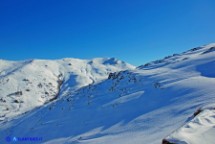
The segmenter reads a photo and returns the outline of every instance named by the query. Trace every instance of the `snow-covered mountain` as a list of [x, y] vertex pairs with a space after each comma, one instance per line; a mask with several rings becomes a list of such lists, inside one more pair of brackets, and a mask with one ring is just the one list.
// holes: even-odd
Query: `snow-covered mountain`
[[90, 60], [71, 59], [53, 60], [30, 60], [17, 62], [11, 61], [0, 60], [0, 121], [13, 117], [26, 112], [58, 98], [62, 96], [67, 95], [80, 88], [86, 86], [90, 84], [95, 84], [107, 78], [109, 73], [123, 70], [128, 69], [134, 69], [135, 67], [122, 61], [118, 60], [114, 58], [98, 58]]
[[[88, 78], [83, 77], [83, 81], [78, 79], [74, 85], [74, 80], [65, 76], [65, 70], [59, 72], [59, 67], [66, 69], [64, 65], [69, 64], [61, 61], [59, 65], [50, 70], [51, 73], [55, 73], [55, 79], [53, 78], [55, 82], [55, 90], [59, 86], [57, 81], [61, 81], [60, 91], [56, 100], [46, 104], [25, 114], [14, 117], [9, 121], [3, 121], [0, 125], [0, 142], [4, 143], [6, 141], [20, 143], [26, 142], [30, 143], [34, 137], [34, 143], [55, 144], [152, 144], [175, 144], [214, 144], [215, 126], [215, 49], [215, 44], [208, 45], [192, 49], [181, 54], [175, 54], [153, 62], [140, 66], [134, 70], [132, 66], [123, 66], [123, 70], [115, 73], [111, 72], [100, 80], [97, 81], [94, 75]], [[99, 63], [111, 65], [116, 62], [111, 61], [105, 62]], [[6, 69], [11, 70], [8, 64], [4, 64], [8, 66], [0, 66]], [[49, 72], [46, 77], [47, 81], [50, 79]], [[35, 66], [36, 71], [41, 69]], [[126, 71], [125, 67], [130, 67]], [[37, 84], [34, 84], [36, 89]], [[11, 64], [18, 65], [11, 62]], [[76, 69], [79, 71], [80, 67]]]

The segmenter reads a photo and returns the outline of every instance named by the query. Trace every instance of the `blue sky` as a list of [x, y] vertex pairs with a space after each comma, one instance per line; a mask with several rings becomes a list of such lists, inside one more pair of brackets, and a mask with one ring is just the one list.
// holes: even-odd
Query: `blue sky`
[[152, 60], [155, 60], [174, 53], [182, 52], [188, 49], [205, 44], [215, 42], [215, 1], [213, 0], [62, 0], [0, 0], [0, 59], [19, 60], [36, 58], [45, 59], [57, 59], [67, 57], [71, 57], [88, 59], [96, 57], [115, 57], [135, 65], [143, 64]]

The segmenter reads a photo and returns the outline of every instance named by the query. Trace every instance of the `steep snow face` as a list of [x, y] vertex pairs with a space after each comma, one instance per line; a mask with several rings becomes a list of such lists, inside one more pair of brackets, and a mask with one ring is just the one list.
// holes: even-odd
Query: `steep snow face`
[[[30, 60], [17, 62], [0, 60], [0, 121], [4, 120], [28, 111], [34, 108], [54, 100], [58, 97], [61, 97], [68, 93], [76, 90], [82, 87], [90, 84], [99, 82], [107, 78], [109, 73], [123, 70], [128, 69], [134, 69], [134, 66], [128, 64], [124, 62], [117, 60], [113, 58], [99, 58], [91, 60], [70, 59], [54, 60]], [[114, 63], [110, 63], [111, 60]]]
[[[55, 101], [37, 109], [35, 109], [31, 112], [20, 116], [15, 119], [0, 124], [0, 142], [4, 143], [6, 137], [16, 137], [20, 138], [27, 137], [40, 137], [43, 139], [37, 143], [52, 144], [64, 143], [79, 144], [160, 144], [163, 138], [171, 139], [185, 142], [182, 144], [198, 144], [194, 137], [202, 133], [201, 130], [197, 134], [193, 133], [192, 137], [193, 141], [187, 141], [181, 139], [178, 135], [167, 137], [186, 124], [192, 119], [190, 118], [197, 109], [207, 107], [214, 104], [215, 100], [215, 91], [214, 87], [215, 83], [214, 70], [215, 52], [212, 50], [215, 44], [205, 46], [193, 49], [181, 54], [175, 55], [156, 62], [151, 63], [133, 70], [126, 70], [115, 73], [111, 73], [108, 77], [108, 79], [82, 87], [74, 91], [66, 88], [67, 92], [62, 91], [63, 96]], [[210, 142], [208, 138], [215, 134], [212, 128], [214, 123], [213, 115], [213, 111], [204, 111], [200, 117], [195, 117], [204, 120], [209, 119], [210, 121], [206, 126], [208, 136], [204, 138], [204, 143]], [[106, 65], [116, 64], [114, 59], [107, 62], [101, 62]], [[195, 127], [191, 127], [190, 131], [194, 132], [196, 128], [201, 127], [201, 124], [196, 123]], [[185, 136], [187, 131], [183, 134], [183, 130], [178, 130], [180, 135]]]

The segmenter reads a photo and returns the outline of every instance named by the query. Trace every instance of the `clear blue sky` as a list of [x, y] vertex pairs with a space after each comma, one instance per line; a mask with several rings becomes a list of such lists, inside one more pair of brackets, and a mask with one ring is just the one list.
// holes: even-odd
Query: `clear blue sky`
[[88, 59], [95, 57], [115, 57], [135, 65], [143, 64], [149, 61], [158, 59], [170, 54], [181, 52], [188, 49], [205, 44], [215, 42], [215, 0], [0, 0], [0, 59], [18, 60], [35, 58], [46, 59], [57, 59], [67, 57], [83, 58]]

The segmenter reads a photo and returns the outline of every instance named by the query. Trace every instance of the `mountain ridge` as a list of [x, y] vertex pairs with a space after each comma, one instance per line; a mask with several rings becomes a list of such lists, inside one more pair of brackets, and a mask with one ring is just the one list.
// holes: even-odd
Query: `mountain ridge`
[[[53, 100], [57, 98], [61, 93], [61, 88], [64, 92], [78, 89], [91, 83], [95, 83], [100, 81], [108, 77], [108, 73], [122, 70], [127, 69], [132, 69], [135, 67], [131, 65], [119, 60], [111, 58], [97, 58], [90, 60], [83, 60], [79, 59], [67, 58], [68, 59], [52, 60], [41, 60], [37, 59], [33, 60], [17, 61], [19, 62], [2, 60], [0, 62], [0, 99], [2, 99], [1, 108], [5, 113], [1, 114], [1, 118], [6, 117], [9, 115], [13, 116], [22, 113], [27, 112], [35, 107], [40, 106]], [[11, 111], [7, 111], [9, 109], [15, 112], [11, 115]], [[116, 62], [111, 64], [107, 63], [111, 61]], [[6, 105], [9, 100], [11, 104]], [[24, 109], [17, 112], [16, 110], [20, 109]], [[35, 96], [35, 99], [31, 98]]]
[[[75, 90], [69, 89], [65, 95], [54, 101], [32, 112], [21, 115], [9, 121], [0, 124], [0, 142], [5, 142], [5, 137], [43, 137], [43, 141], [37, 143], [56, 144], [54, 143], [89, 144], [107, 144], [111, 143], [116, 144], [140, 144], [144, 143], [157, 144], [162, 143], [162, 139], [166, 139], [166, 142], [180, 144], [189, 144], [190, 142], [186, 137], [183, 126], [187, 124], [192, 126], [193, 115], [198, 109], [203, 108], [213, 107], [215, 103], [214, 89], [215, 81], [215, 55], [214, 50], [215, 44], [210, 44], [199, 49], [195, 48], [184, 53], [175, 55], [151, 64], [134, 69], [127, 70], [127, 69], [117, 72], [112, 72], [106, 75], [105, 79], [95, 83], [91, 83]], [[185, 127], [190, 131], [196, 131], [196, 133], [192, 133], [191, 140], [192, 144], [199, 144], [203, 142], [209, 144], [213, 144], [214, 126], [213, 112], [205, 110], [204, 113], [196, 116], [196, 120], [203, 120], [200, 124], [195, 127]], [[198, 131], [198, 127], [202, 125], [210, 128], [210, 130], [206, 129], [207, 133], [207, 137], [201, 136], [203, 131]], [[203, 121], [209, 118], [211, 122], [209, 125]], [[199, 141], [195, 141], [197, 135]], [[70, 82], [67, 86], [71, 86]]]

